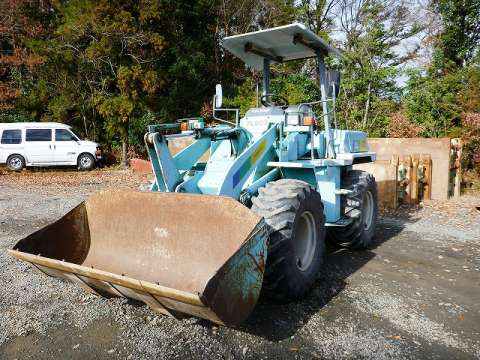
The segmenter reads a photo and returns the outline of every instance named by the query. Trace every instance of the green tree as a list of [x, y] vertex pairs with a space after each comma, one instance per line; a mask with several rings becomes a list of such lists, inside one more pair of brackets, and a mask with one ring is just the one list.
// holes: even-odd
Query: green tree
[[[105, 120], [104, 129], [107, 133], [121, 137], [123, 146], [122, 163], [126, 164], [128, 147], [128, 131], [133, 115], [141, 110], [149, 99], [163, 84], [159, 61], [164, 47], [164, 38], [158, 31], [162, 23], [160, 1], [108, 1], [72, 0], [57, 5], [59, 23], [54, 37], [47, 46], [62, 60], [66, 76], [60, 80], [61, 92], [49, 102], [49, 117], [65, 118], [73, 101], [72, 96], [80, 100], [77, 104], [77, 111], [82, 112], [87, 106], [93, 107]], [[62, 101], [65, 96], [71, 98]], [[70, 66], [74, 68], [72, 72]]]
[[408, 19], [408, 10], [403, 4], [379, 0], [369, 1], [352, 1], [342, 0], [340, 20], [341, 28], [344, 34], [343, 46], [344, 51], [341, 61], [343, 72], [342, 88], [339, 99], [339, 117], [346, 128], [354, 128], [368, 131], [370, 135], [385, 136], [390, 113], [397, 108], [400, 95], [400, 89], [395, 82], [399, 74], [397, 66], [410, 56], [406, 54], [402, 57], [395, 53], [394, 47], [399, 45], [402, 41], [413, 36], [420, 30], [419, 26]]
[[31, 51], [49, 60], [35, 72], [35, 78], [21, 83], [24, 91], [16, 110], [29, 113], [33, 119], [66, 122], [112, 145], [120, 139], [123, 145], [122, 160], [126, 161], [129, 138], [129, 129], [142, 119], [146, 111], [156, 115], [152, 121], [161, 121], [198, 113], [203, 102], [209, 98], [217, 78], [214, 53], [217, 43], [214, 27], [217, 0], [180, 1], [172, 2], [163, 0], [121, 1], [93, 0], [71, 0], [53, 3], [52, 35], [44, 40], [31, 40], [30, 45]]
[[440, 29], [435, 35], [433, 43], [433, 54], [431, 63], [427, 71], [413, 70], [410, 74], [405, 95], [403, 99], [409, 119], [424, 129], [423, 135], [430, 137], [450, 136], [457, 137], [470, 130], [464, 128], [465, 119], [475, 117], [480, 111], [479, 101], [480, 73], [478, 66], [478, 58], [480, 34], [480, 1], [476, 0], [435, 0], [432, 4], [432, 11], [439, 17]]
[[434, 53], [432, 70], [437, 70], [444, 71], [449, 69], [460, 68], [468, 65], [469, 61], [475, 58], [478, 54], [480, 47], [480, 0], [433, 0], [432, 6], [434, 12], [438, 14], [441, 20], [441, 29], [436, 39]]
[[456, 96], [462, 85], [459, 81], [457, 74], [453, 73], [439, 79], [433, 78], [429, 76], [424, 76], [418, 71], [411, 71], [407, 86], [407, 91], [404, 100], [408, 118], [415, 123], [423, 127], [424, 130], [422, 135], [428, 137], [440, 137], [447, 136], [452, 127], [459, 126], [461, 111], [459, 107], [456, 103]]

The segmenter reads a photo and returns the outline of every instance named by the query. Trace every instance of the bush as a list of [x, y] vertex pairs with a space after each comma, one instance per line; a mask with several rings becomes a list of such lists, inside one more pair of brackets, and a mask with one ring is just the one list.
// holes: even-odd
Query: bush
[[464, 171], [473, 170], [480, 177], [480, 113], [468, 113], [464, 115], [463, 123], [465, 130], [463, 138], [462, 157], [462, 167]]
[[[146, 111], [142, 116], [135, 118], [131, 119], [129, 130], [129, 138], [128, 159], [131, 159], [132, 157], [143, 158], [147, 157], [144, 141], [144, 136], [147, 131], [148, 125], [156, 124], [160, 122], [152, 111]], [[121, 148], [120, 153], [121, 155]]]
[[409, 121], [405, 113], [401, 111], [397, 111], [390, 116], [388, 128], [388, 136], [395, 138], [403, 138], [418, 137], [424, 130], [424, 128], [413, 123]]

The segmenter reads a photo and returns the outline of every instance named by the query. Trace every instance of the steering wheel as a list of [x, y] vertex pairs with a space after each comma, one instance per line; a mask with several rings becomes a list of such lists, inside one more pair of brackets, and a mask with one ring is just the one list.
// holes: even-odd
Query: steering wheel
[[278, 99], [282, 101], [284, 103], [280, 106], [283, 108], [285, 108], [289, 106], [289, 102], [288, 101], [285, 97], [275, 94], [271, 93], [267, 93], [267, 94], [262, 95], [261, 100], [262, 105], [266, 106], [266, 107], [274, 105], [274, 106], [277, 105], [275, 101], [270, 102], [269, 99], [270, 98]]

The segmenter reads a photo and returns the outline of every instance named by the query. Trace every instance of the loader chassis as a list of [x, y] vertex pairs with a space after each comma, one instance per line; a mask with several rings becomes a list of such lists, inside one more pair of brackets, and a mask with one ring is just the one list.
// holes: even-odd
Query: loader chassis
[[[149, 192], [111, 191], [95, 194], [57, 221], [20, 240], [9, 253], [29, 263], [46, 274], [75, 282], [87, 291], [100, 295], [125, 297], [142, 301], [155, 311], [171, 316], [184, 313], [204, 318], [220, 324], [235, 325], [245, 320], [254, 308], [261, 291], [268, 296], [282, 300], [298, 299], [305, 295], [313, 285], [323, 261], [326, 239], [336, 244], [353, 248], [368, 247], [374, 236], [377, 211], [377, 196], [375, 180], [371, 174], [352, 169], [353, 164], [375, 161], [375, 153], [369, 151], [366, 133], [339, 129], [336, 125], [335, 101], [339, 83], [339, 74], [325, 71], [324, 56], [339, 53], [299, 23], [225, 38], [222, 46], [251, 67], [263, 72], [262, 106], [251, 109], [240, 119], [239, 110], [222, 108], [221, 86], [217, 86], [213, 109], [217, 125], [207, 124], [202, 117], [182, 119], [166, 124], [150, 125], [144, 139], [155, 177]], [[289, 104], [284, 95], [269, 93], [270, 63], [316, 57], [318, 65], [320, 98], [316, 103]], [[172, 157], [167, 143], [181, 137], [192, 138], [191, 144]], [[220, 117], [229, 111], [236, 116], [233, 124]], [[322, 106], [318, 115], [314, 110], [314, 104]], [[208, 151], [208, 161], [201, 160]]]
[[[377, 197], [374, 177], [351, 169], [354, 164], [375, 161], [375, 153], [369, 151], [365, 132], [331, 128], [331, 114], [336, 125], [335, 99], [339, 78], [333, 71], [327, 74], [324, 64], [325, 54], [337, 52], [297, 23], [280, 28], [235, 36], [224, 39], [223, 46], [251, 66], [263, 71], [262, 106], [248, 110], [242, 119], [238, 118], [238, 110], [220, 108], [219, 99], [222, 95], [217, 93], [213, 102], [214, 118], [223, 123], [218, 114], [222, 111], [235, 111], [236, 121], [233, 125], [206, 126], [202, 118], [181, 120], [178, 124], [158, 125], [145, 135], [146, 144], [156, 176], [151, 191], [184, 192], [233, 197], [264, 218], [269, 229], [270, 242], [266, 264], [266, 274], [264, 280], [264, 292], [276, 298], [291, 299], [301, 298], [312, 285], [322, 261], [325, 237], [337, 244], [356, 248], [368, 246], [373, 237], [377, 212]], [[282, 94], [271, 94], [269, 88], [271, 63], [316, 56], [318, 64], [320, 99], [314, 103], [289, 104]], [[193, 143], [173, 158], [168, 151], [168, 140], [185, 136], [193, 137]], [[210, 153], [207, 162], [203, 164], [199, 161], [208, 149]], [[313, 109], [315, 103], [321, 105], [322, 113], [316, 114]], [[177, 126], [177, 134], [167, 134], [166, 130], [170, 131]]]

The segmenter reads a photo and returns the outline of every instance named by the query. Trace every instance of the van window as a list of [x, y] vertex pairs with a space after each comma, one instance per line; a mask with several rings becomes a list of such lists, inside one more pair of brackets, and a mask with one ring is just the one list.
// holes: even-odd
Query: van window
[[52, 139], [52, 130], [50, 129], [26, 129], [26, 140], [27, 142], [32, 141], [51, 141]]
[[55, 132], [55, 141], [77, 141], [78, 139], [69, 131], [65, 129], [56, 129]]
[[20, 144], [22, 140], [21, 130], [14, 129], [16, 130], [4, 130], [2, 136], [1, 140], [1, 144]]

